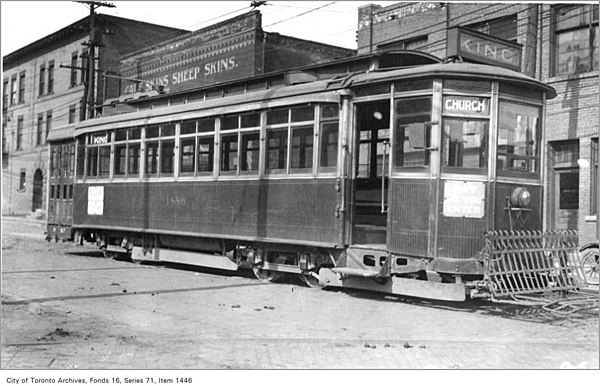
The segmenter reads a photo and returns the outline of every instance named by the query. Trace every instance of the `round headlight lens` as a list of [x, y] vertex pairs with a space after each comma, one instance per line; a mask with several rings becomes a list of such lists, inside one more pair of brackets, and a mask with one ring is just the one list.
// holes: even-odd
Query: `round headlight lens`
[[523, 208], [528, 207], [531, 203], [531, 193], [527, 189], [523, 187], [519, 187], [514, 189], [511, 195], [510, 199], [512, 206]]

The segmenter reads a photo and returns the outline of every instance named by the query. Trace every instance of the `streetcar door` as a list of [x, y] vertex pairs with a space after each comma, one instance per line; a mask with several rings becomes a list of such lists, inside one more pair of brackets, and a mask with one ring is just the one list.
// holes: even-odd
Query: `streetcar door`
[[382, 246], [386, 245], [387, 219], [387, 205], [388, 173], [386, 164], [389, 156], [390, 129], [389, 131], [390, 113], [389, 100], [383, 100], [356, 104], [356, 120], [354, 170], [353, 224], [352, 237], [352, 245], [375, 245]]

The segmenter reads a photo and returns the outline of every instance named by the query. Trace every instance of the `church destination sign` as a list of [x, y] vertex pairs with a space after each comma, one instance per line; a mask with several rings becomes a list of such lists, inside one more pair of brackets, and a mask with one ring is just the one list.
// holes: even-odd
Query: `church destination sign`
[[503, 67], [517, 71], [521, 71], [521, 65], [522, 45], [469, 30], [459, 27], [455, 27], [448, 30], [447, 37], [447, 57], [458, 56], [476, 62]]

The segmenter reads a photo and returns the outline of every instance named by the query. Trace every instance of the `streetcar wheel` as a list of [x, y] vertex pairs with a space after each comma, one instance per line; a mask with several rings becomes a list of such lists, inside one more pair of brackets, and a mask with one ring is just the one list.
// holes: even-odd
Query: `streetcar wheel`
[[582, 267], [584, 279], [587, 284], [598, 285], [600, 281], [599, 264], [599, 248], [588, 248], [582, 252]]
[[279, 279], [282, 275], [282, 273], [274, 271], [268, 270], [266, 270], [259, 266], [256, 266], [252, 268], [254, 274], [256, 278], [262, 281], [269, 282], [274, 282]]
[[118, 253], [116, 252], [110, 251], [103, 249], [102, 252], [105, 258], [110, 259], [115, 259], [117, 257]]
[[108, 259], [119, 260], [131, 260], [130, 255], [130, 253], [126, 253], [116, 252], [112, 251], [102, 250], [104, 257]]
[[319, 279], [317, 274], [312, 272], [310, 272], [306, 274], [298, 274], [299, 279], [309, 287], [319, 289], [324, 287], [324, 285], [320, 284]]

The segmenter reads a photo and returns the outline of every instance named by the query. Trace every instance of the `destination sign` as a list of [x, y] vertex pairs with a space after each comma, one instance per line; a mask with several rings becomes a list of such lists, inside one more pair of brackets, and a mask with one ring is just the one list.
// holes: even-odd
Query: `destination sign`
[[106, 133], [102, 135], [93, 136], [92, 139], [92, 144], [107, 144], [108, 142], [108, 133]]
[[490, 109], [490, 102], [489, 98], [458, 96], [444, 96], [443, 101], [443, 113], [456, 113], [481, 116], [488, 116]]
[[513, 42], [497, 38], [484, 34], [458, 27], [455, 27], [447, 31], [447, 56], [459, 56], [476, 62], [498, 66], [511, 69], [517, 71], [521, 71], [521, 65], [522, 45]]

